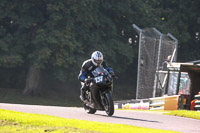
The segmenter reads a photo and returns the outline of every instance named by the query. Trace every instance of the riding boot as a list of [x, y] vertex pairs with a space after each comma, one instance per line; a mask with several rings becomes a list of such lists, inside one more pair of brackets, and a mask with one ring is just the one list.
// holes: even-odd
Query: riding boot
[[80, 99], [84, 102], [86, 102], [86, 99], [85, 94], [88, 88], [89, 87], [84, 84], [81, 88], [80, 90], [81, 92]]
[[83, 102], [86, 102], [85, 91], [81, 89], [81, 93], [80, 98]]

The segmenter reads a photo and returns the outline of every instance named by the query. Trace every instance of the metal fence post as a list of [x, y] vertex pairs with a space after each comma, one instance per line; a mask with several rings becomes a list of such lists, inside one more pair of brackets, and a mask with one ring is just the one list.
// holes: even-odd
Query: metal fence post
[[174, 36], [169, 33], [166, 35], [168, 36], [175, 41], [176, 44], [175, 49], [173, 53], [173, 55], [170, 61], [171, 62], [172, 62], [173, 57], [176, 62], [177, 58], [177, 54], [176, 55], [174, 58], [174, 54], [177, 53], [178, 53], [178, 41]]
[[177, 86], [176, 90], [177, 88], [176, 92], [176, 96], [179, 92], [180, 82], [181, 74], [181, 70], [179, 70], [178, 74], [177, 85]]
[[183, 106], [184, 100], [184, 96], [182, 95], [179, 96], [178, 109], [184, 109], [184, 104]]
[[140, 65], [141, 59], [140, 61], [141, 51], [141, 41], [142, 33], [142, 29], [141, 29], [136, 25], [134, 24], [132, 25], [135, 30], [136, 28], [136, 30], [139, 34], [139, 45], [138, 58], [138, 65], [137, 78], [137, 82], [136, 95], [136, 99], [138, 99], [139, 95], [138, 97], [139, 93], [138, 95], [139, 87], [140, 73]]
[[155, 97], [156, 93], [157, 85], [157, 81], [159, 77], [158, 71], [159, 69], [160, 55], [161, 48], [162, 42], [162, 40], [163, 34], [160, 32], [155, 28], [152, 29], [160, 36], [159, 45], [158, 54], [157, 58], [158, 56], [157, 60], [157, 64], [156, 68], [155, 79], [153, 91], [153, 97]]

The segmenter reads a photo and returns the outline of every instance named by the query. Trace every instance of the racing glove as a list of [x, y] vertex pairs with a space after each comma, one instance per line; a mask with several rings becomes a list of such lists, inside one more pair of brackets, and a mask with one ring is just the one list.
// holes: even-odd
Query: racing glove
[[93, 80], [93, 78], [86, 78], [85, 81], [86, 84], [90, 84]]
[[118, 78], [115, 74], [114, 72], [110, 72], [111, 77], [114, 78]]
[[115, 77], [115, 73], [114, 72], [110, 72], [110, 75], [113, 77]]

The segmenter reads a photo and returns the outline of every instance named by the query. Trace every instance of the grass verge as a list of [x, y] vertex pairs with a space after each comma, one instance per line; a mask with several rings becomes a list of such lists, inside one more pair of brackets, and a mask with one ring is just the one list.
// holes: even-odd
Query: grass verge
[[112, 124], [96, 122], [86, 121], [82, 120], [68, 119], [57, 117], [45, 115], [41, 115], [28, 113], [24, 113], [12, 111], [4, 110], [0, 109], [0, 131], [3, 133], [17, 132], [21, 133], [25, 133], [30, 132], [30, 133], [41, 132], [64, 133], [62, 132], [77, 132], [82, 133], [89, 132], [96, 133], [100, 132], [119, 133], [129, 132], [148, 133], [171, 133], [174, 131], [169, 131], [156, 129], [152, 129], [139, 127], [132, 126], [120, 124]]
[[169, 115], [173, 115], [176, 116], [185, 117], [189, 118], [198, 119], [200, 120], [200, 112], [196, 111], [184, 110], [177, 110], [173, 111], [170, 111], [163, 114]]
[[122, 110], [137, 111], [142, 111], [153, 112], [157, 113], [155, 112], [160, 113], [167, 115], [170, 115], [184, 117], [196, 119], [199, 119], [200, 121], [200, 112], [196, 111], [186, 110], [146, 110], [132, 109], [119, 109], [117, 110]]
[[74, 107], [74, 106], [78, 107], [82, 106], [82, 103], [79, 97], [79, 92], [75, 93], [76, 92], [64, 92], [66, 91], [61, 92], [57, 92], [49, 90], [43, 95], [41, 96], [27, 96], [22, 94], [22, 90], [20, 89], [13, 89], [9, 88], [9, 89], [4, 88], [0, 88], [0, 99], [1, 103], [9, 103], [22, 104], [39, 105], [44, 105], [57, 106], [61, 106]]

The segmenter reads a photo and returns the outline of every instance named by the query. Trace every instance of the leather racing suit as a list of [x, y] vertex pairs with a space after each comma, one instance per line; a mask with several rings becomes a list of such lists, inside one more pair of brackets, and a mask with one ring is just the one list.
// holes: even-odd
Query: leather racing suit
[[[84, 99], [80, 99], [84, 101], [86, 99], [85, 97], [85, 93], [87, 90], [88, 88], [89, 90], [89, 84], [88, 84], [85, 82], [88, 77], [93, 77], [92, 72], [94, 70], [99, 66], [95, 66], [92, 62], [92, 59], [87, 59], [89, 60], [84, 61], [81, 68], [78, 78], [81, 83], [82, 86], [80, 90], [81, 91], [81, 95], [83, 98]], [[97, 95], [97, 86], [91, 86], [91, 89], [93, 97], [94, 102], [99, 106], [98, 102], [95, 96]], [[105, 61], [104, 60], [101, 64], [103, 68], [107, 70], [111, 75], [114, 75], [114, 72], [112, 68], [108, 67]]]

